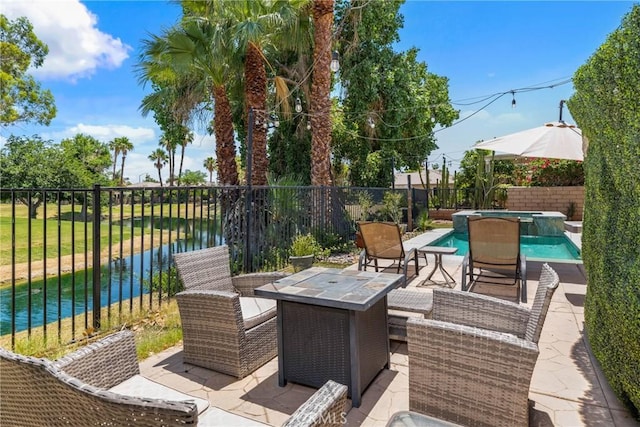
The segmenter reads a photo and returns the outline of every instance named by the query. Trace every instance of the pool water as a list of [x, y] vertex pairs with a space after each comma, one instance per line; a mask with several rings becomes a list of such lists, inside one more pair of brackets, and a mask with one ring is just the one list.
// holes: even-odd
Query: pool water
[[[580, 250], [565, 236], [521, 236], [521, 253], [525, 255], [527, 260], [538, 261], [560, 262], [577, 263], [581, 262]], [[434, 246], [447, 247], [455, 247], [459, 249], [456, 255], [464, 256], [468, 251], [468, 238], [467, 234], [452, 233], [441, 238], [430, 245]]]

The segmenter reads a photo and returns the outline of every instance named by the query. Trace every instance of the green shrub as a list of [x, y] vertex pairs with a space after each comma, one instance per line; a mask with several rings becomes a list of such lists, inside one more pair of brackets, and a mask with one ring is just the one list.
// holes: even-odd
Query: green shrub
[[434, 228], [433, 221], [429, 216], [428, 210], [424, 209], [426, 210], [421, 210], [416, 219], [416, 228], [420, 231], [426, 231], [431, 230]]
[[588, 151], [584, 162], [585, 178], [585, 203], [582, 245], [582, 253], [588, 284], [585, 305], [585, 317], [587, 337], [612, 389], [637, 417], [640, 411], [640, 264], [640, 172], [637, 162], [640, 157], [640, 113], [637, 107], [640, 83], [640, 6], [635, 5], [622, 24], [576, 73], [573, 80], [576, 91], [567, 104], [588, 142]]
[[290, 248], [290, 252], [291, 256], [302, 256], [313, 255], [318, 258], [323, 258], [328, 256], [328, 251], [322, 248], [313, 235], [309, 234], [300, 234], [295, 237], [292, 243]]
[[398, 192], [386, 192], [383, 197], [383, 202], [382, 213], [387, 216], [388, 219], [397, 224], [400, 224], [402, 217], [402, 213], [401, 206], [403, 198], [402, 194]]
[[151, 279], [143, 279], [143, 285], [155, 293], [161, 291], [164, 296], [172, 297], [173, 296], [184, 289], [182, 282], [178, 277], [177, 271], [175, 267], [171, 267], [166, 271], [155, 273]]

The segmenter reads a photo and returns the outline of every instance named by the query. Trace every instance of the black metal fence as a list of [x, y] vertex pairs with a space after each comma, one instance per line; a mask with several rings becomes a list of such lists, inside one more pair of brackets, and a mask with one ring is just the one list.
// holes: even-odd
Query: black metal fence
[[[105, 323], [119, 325], [142, 310], [158, 307], [178, 291], [180, 285], [172, 265], [172, 254], [224, 244], [229, 245], [234, 273], [281, 269], [287, 264], [290, 244], [296, 235], [312, 233], [324, 248], [348, 249], [355, 238], [356, 220], [395, 220], [411, 224], [420, 211], [433, 206], [433, 194], [426, 190], [340, 187], [99, 187], [89, 189], [0, 189], [0, 222], [2, 237], [0, 244], [0, 337], [11, 336], [11, 347], [15, 344], [16, 334], [41, 335], [45, 340], [55, 336], [58, 341], [72, 341]], [[451, 195], [448, 200], [462, 200]]]
[[[16, 334], [41, 335], [45, 339], [72, 341], [105, 323], [118, 324], [139, 311], [159, 306], [180, 289], [172, 263], [172, 253], [225, 244], [229, 246], [235, 273], [279, 269], [287, 264], [290, 243], [297, 234], [312, 233], [324, 247], [347, 247], [354, 240], [356, 219], [384, 219], [384, 193], [400, 193], [401, 212], [407, 212], [407, 190], [325, 187], [140, 187], [106, 188], [96, 186], [91, 189], [0, 189], [2, 237], [0, 275], [0, 336], [11, 336], [11, 347], [15, 344]], [[363, 211], [361, 201], [370, 198], [371, 206]]]

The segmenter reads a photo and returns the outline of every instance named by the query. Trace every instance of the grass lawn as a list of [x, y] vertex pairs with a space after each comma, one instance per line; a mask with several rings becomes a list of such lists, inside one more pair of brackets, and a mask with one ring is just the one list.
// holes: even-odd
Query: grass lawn
[[[15, 204], [15, 263], [28, 262], [28, 251], [31, 247], [31, 261], [41, 261], [45, 255], [43, 250], [46, 246], [46, 258], [53, 258], [73, 254], [83, 254], [86, 248], [91, 252], [93, 241], [93, 223], [82, 221], [80, 213], [80, 205], [75, 205], [75, 213], [71, 209], [71, 205], [61, 205], [59, 213], [57, 204], [47, 204], [46, 215], [42, 205], [38, 210], [38, 218], [32, 219], [29, 227], [28, 209], [25, 205]], [[10, 204], [0, 204], [0, 265], [9, 265], [13, 262], [12, 255], [12, 209]], [[113, 222], [119, 222], [121, 217], [125, 220], [135, 217], [141, 217], [143, 213], [143, 206], [139, 204], [132, 207], [126, 204], [122, 209], [114, 207], [111, 211]], [[168, 217], [193, 217], [194, 212], [183, 205], [167, 204], [163, 207], [163, 216]], [[122, 241], [127, 241], [132, 237], [132, 227], [123, 226], [121, 236], [119, 224], [113, 224], [111, 240], [111, 244], [115, 245]], [[108, 247], [110, 230], [104, 222], [101, 227], [101, 249]], [[133, 229], [134, 237], [142, 234], [149, 235], [152, 230], [137, 227]], [[151, 205], [144, 205], [144, 215], [148, 217], [151, 213]], [[160, 205], [154, 205], [154, 216], [158, 216], [160, 212]], [[103, 215], [109, 215], [108, 206], [102, 210]], [[199, 207], [194, 214], [199, 216]], [[29, 239], [29, 228], [31, 229], [31, 235]], [[60, 247], [58, 250], [58, 240], [60, 240]], [[46, 221], [46, 236], [44, 230]], [[75, 225], [73, 220], [75, 216]]]

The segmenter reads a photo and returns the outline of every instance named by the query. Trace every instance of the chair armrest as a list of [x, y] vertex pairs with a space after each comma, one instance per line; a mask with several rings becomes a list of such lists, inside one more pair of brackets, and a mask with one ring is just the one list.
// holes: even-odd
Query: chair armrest
[[404, 280], [401, 286], [405, 289], [407, 285], [408, 265], [412, 257], [413, 257], [415, 263], [415, 267], [416, 275], [418, 275], [418, 254], [416, 248], [412, 248], [405, 251], [405, 256], [403, 264], [403, 268]]
[[432, 319], [512, 334], [520, 338], [524, 337], [530, 313], [529, 309], [515, 303], [484, 295], [445, 289], [433, 289], [433, 304]]
[[251, 273], [234, 276], [231, 278], [233, 286], [242, 296], [254, 296], [254, 289], [283, 278], [287, 276], [287, 274], [282, 272], [261, 272], [257, 273]]
[[208, 331], [216, 331], [216, 333], [206, 337], [213, 339], [220, 334], [228, 334], [234, 338], [240, 333], [245, 334], [239, 295], [234, 292], [211, 290], [187, 290], [176, 294], [183, 332], [183, 343], [192, 331], [198, 331], [196, 335]]
[[468, 290], [467, 285], [467, 276], [469, 273], [468, 271], [470, 258], [469, 257], [469, 253], [466, 253], [463, 259], [461, 268], [462, 272], [461, 289], [462, 291], [466, 291]]
[[521, 278], [521, 302], [526, 303], [527, 303], [527, 277], [526, 260], [526, 256], [522, 253], [520, 258], [521, 266], [520, 264]]
[[131, 331], [125, 330], [108, 336], [81, 348], [57, 360], [53, 363], [66, 374], [98, 388], [108, 389], [140, 373], [137, 358], [134, 335]]
[[321, 425], [326, 426], [340, 426], [345, 424], [346, 420], [346, 414], [345, 407], [348, 387], [331, 380], [329, 380], [302, 405], [293, 414], [282, 426], [293, 426], [300, 427]]
[[538, 345], [509, 334], [427, 319], [410, 318], [407, 323], [408, 361], [409, 365], [409, 410], [434, 416], [463, 425], [528, 425], [528, 397], [531, 379], [539, 352]]

